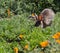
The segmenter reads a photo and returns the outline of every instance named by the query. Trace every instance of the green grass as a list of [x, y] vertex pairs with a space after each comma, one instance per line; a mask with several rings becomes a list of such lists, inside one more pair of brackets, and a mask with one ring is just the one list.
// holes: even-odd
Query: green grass
[[[0, 53], [14, 53], [14, 49], [12, 48], [17, 47], [18, 47], [20, 53], [21, 53], [22, 50], [24, 53], [29, 53], [29, 52], [33, 53], [37, 53], [42, 52], [42, 50], [39, 46], [39, 43], [43, 41], [47, 40], [51, 41], [52, 45], [52, 47], [50, 46], [47, 47], [49, 48], [46, 48], [44, 52], [46, 53], [50, 53], [48, 52], [53, 53], [56, 51], [52, 51], [52, 52], [49, 50], [56, 49], [57, 49], [57, 53], [59, 53], [59, 44], [58, 44], [53, 41], [55, 40], [50, 37], [57, 32], [60, 32], [60, 20], [59, 16], [60, 18], [60, 13], [57, 13], [54, 20], [52, 24], [53, 25], [43, 29], [39, 26], [40, 27], [36, 27], [34, 26], [35, 22], [36, 21], [31, 20], [27, 17], [29, 17], [29, 14], [27, 13], [25, 13], [21, 15], [17, 15], [10, 18], [6, 18], [0, 19]], [[23, 49], [26, 44], [30, 45], [29, 46], [28, 51], [23, 50]], [[23, 39], [21, 40], [19, 37], [20, 33], [21, 34], [23, 35]]]

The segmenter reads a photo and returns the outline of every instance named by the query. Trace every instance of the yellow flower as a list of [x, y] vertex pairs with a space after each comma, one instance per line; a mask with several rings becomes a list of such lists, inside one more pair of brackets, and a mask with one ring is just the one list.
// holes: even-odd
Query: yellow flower
[[15, 53], [18, 53], [18, 48], [16, 46], [14, 49]]
[[34, 12], [33, 14], [32, 12], [32, 16], [35, 16]]
[[22, 40], [23, 36], [23, 35], [19, 35], [19, 36]]
[[60, 40], [56, 40], [56, 42], [60, 44]]
[[60, 32], [55, 33], [60, 37]]
[[51, 38], [58, 39], [60, 38], [60, 32], [58, 32], [52, 36], [53, 37]]
[[57, 39], [59, 38], [59, 36], [55, 34], [55, 35], [52, 36], [52, 38]]
[[42, 48], [44, 48], [50, 43], [47, 41], [43, 41], [45, 42], [41, 42], [40, 44]]
[[24, 48], [24, 49], [28, 49], [28, 44], [26, 44]]
[[10, 16], [10, 9], [7, 9], [8, 17]]

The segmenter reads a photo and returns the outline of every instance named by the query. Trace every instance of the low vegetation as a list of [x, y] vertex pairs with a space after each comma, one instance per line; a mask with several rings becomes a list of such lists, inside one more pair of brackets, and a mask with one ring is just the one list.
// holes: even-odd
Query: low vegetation
[[[60, 17], [59, 19], [60, 15], [60, 13], [57, 13], [53, 22], [51, 26], [44, 28], [44, 29], [39, 26], [40, 27], [36, 27], [34, 26], [35, 22], [36, 21], [31, 20], [27, 17], [29, 17], [29, 14], [28, 13], [24, 13], [24, 14], [12, 16], [11, 18], [6, 18], [0, 19], [0, 53], [15, 53], [15, 52], [19, 53], [17, 52], [22, 53], [43, 53], [41, 52], [46, 53], [59, 53], [60, 51], [60, 43], [59, 36], [55, 34], [58, 33], [59, 33], [60, 36], [60, 23], [59, 25], [60, 21]], [[57, 40], [56, 37], [56, 36], [58, 36]]]

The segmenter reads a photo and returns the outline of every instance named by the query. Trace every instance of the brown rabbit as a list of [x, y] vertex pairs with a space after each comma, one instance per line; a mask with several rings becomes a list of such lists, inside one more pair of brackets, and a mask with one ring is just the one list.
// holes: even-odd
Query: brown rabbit
[[[48, 8], [43, 10], [38, 16], [36, 15], [36, 16], [34, 16], [34, 18], [36, 18], [37, 21], [36, 22], [35, 26], [38, 26], [41, 25], [42, 28], [48, 27], [47, 26], [50, 26], [54, 18], [54, 16], [55, 14], [52, 9], [48, 9]], [[32, 16], [33, 17], [33, 16]]]

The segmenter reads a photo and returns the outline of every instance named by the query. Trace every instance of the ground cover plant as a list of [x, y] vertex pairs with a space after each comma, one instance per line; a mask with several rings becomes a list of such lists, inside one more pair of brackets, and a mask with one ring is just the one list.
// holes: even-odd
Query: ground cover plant
[[[60, 0], [0, 0], [0, 53], [60, 53]], [[34, 19], [29, 19], [29, 16], [32, 15], [30, 14], [34, 12], [34, 13], [38, 14], [44, 9], [46, 8], [50, 8], [54, 10], [53, 11], [57, 14], [55, 14], [54, 22], [53, 20], [52, 25], [45, 28], [41, 28], [41, 26], [37, 27], [34, 26], [36, 21], [32, 20]]]
[[[52, 25], [43, 29], [39, 26], [40, 27], [36, 27], [34, 26], [35, 22], [36, 21], [31, 20], [27, 17], [29, 17], [29, 14], [27, 13], [25, 13], [21, 15], [12, 16], [14, 17], [8, 18], [0, 19], [0, 53], [15, 53], [17, 49], [17, 52], [22, 53], [41, 53], [39, 52], [48, 53], [59, 53], [60, 51], [59, 47], [60, 49], [60, 45], [58, 44], [60, 44], [59, 40], [60, 42], [59, 37], [56, 39], [55, 39], [57, 35], [55, 36], [53, 35], [59, 32], [60, 34], [60, 27], [59, 22], [60, 24], [59, 18], [60, 20], [59, 16], [60, 18], [60, 13], [57, 13], [53, 22]], [[42, 42], [44, 42], [45, 46], [44, 46]], [[53, 36], [55, 37], [52, 37]]]

